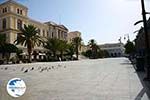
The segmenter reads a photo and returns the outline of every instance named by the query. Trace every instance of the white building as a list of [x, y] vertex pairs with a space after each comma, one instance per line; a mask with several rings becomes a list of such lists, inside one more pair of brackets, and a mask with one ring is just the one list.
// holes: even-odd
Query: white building
[[122, 43], [114, 43], [112, 44], [107, 44], [99, 45], [100, 49], [102, 50], [106, 50], [109, 54], [110, 57], [119, 57], [124, 56], [125, 51], [124, 44]]

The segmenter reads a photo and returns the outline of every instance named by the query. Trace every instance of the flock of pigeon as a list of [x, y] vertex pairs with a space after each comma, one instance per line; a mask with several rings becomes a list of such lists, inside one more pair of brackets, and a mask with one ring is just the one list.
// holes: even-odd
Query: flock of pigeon
[[[31, 71], [35, 70], [40, 72], [40, 73], [45, 71], [49, 72], [48, 71], [60, 68], [66, 68], [66, 66], [64, 65], [59, 65], [55, 66], [43, 67], [33, 67], [27, 68], [29, 67], [23, 67], [21, 68], [21, 72], [25, 73], [29, 73], [27, 72]], [[0, 70], [9, 70], [9, 67], [1, 67]], [[15, 69], [12, 70], [15, 71]]]

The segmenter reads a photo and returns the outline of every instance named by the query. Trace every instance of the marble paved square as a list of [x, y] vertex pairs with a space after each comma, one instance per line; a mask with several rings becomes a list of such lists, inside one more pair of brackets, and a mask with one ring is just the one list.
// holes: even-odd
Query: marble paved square
[[[141, 83], [139, 78], [133, 67], [127, 58], [109, 58], [109, 59], [87, 60], [74, 61], [66, 62], [59, 62], [37, 63], [28, 64], [8, 65], [0, 65], [0, 100], [149, 100], [148, 96], [145, 90], [145, 89]], [[6, 89], [6, 85], [9, 79], [14, 78], [18, 77], [16, 78], [22, 78], [25, 82], [27, 86], [27, 89], [24, 95], [18, 98], [14, 98], [8, 95]]]

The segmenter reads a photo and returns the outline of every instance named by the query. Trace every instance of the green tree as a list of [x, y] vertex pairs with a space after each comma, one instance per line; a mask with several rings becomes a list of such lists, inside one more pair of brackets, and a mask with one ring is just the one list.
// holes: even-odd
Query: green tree
[[48, 38], [44, 46], [44, 48], [48, 49], [51, 53], [52, 52], [54, 59], [54, 60], [58, 59], [56, 57], [56, 53], [59, 52], [59, 48], [60, 42], [58, 39], [54, 38]]
[[73, 44], [71, 43], [69, 44], [67, 44], [67, 51], [66, 51], [68, 55], [70, 55], [71, 60], [72, 59], [75, 51], [75, 48]]
[[98, 50], [100, 49], [97, 44], [95, 40], [93, 39], [91, 39], [88, 44], [90, 46], [92, 53], [92, 58], [94, 58], [94, 59], [98, 57]]
[[4, 34], [0, 34], [0, 46], [4, 45], [6, 42], [6, 35]]
[[4, 46], [6, 43], [6, 35], [4, 34], [0, 34], [0, 51], [2, 54], [2, 58], [4, 57], [4, 53], [5, 49], [4, 51]]
[[10, 53], [16, 53], [18, 49], [15, 45], [11, 44], [6, 42], [6, 35], [4, 34], [0, 34], [0, 41], [1, 39], [0, 46], [0, 53], [2, 53], [2, 57], [3, 59], [5, 55], [7, 61], [8, 62], [10, 55]]
[[16, 53], [18, 49], [15, 45], [8, 43], [3, 44], [5, 45], [0, 46], [0, 51], [4, 52], [5, 53]]
[[127, 54], [131, 54], [135, 52], [135, 47], [134, 43], [129, 40], [128, 40], [124, 47], [125, 47], [125, 53]]
[[79, 49], [81, 46], [82, 39], [79, 37], [75, 37], [72, 42], [74, 44], [75, 48], [76, 56], [78, 60], [79, 53]]
[[67, 41], [62, 40], [58, 40], [58, 51], [59, 49], [61, 59], [63, 60], [63, 57], [64, 53], [67, 49]]
[[2, 49], [2, 51], [4, 54], [6, 58], [7, 62], [8, 62], [10, 57], [10, 53], [16, 53], [18, 49], [15, 45], [8, 43], [6, 43], [1, 47], [0, 48], [1, 49], [0, 52]]
[[86, 57], [91, 58], [92, 56], [92, 50], [88, 50], [84, 52], [82, 52], [82, 56], [83, 55]]
[[17, 52], [18, 48], [14, 45], [6, 42], [6, 36], [4, 34], [0, 34], [0, 41], [1, 39], [0, 46], [0, 52], [5, 53], [13, 53]]
[[18, 33], [17, 39], [15, 40], [15, 44], [18, 45], [20, 44], [24, 46], [25, 47], [27, 47], [28, 54], [28, 56], [29, 54], [28, 59], [30, 63], [32, 59], [31, 58], [31, 54], [35, 46], [40, 46], [41, 44], [42, 42], [43, 44], [43, 40], [38, 33], [39, 32], [37, 28], [32, 25], [27, 25], [29, 26], [25, 25], [24, 24], [24, 28], [21, 29], [21, 33]]
[[109, 57], [109, 53], [105, 50], [99, 50], [98, 53], [98, 58], [104, 58]]
[[107, 50], [103, 50], [104, 56], [105, 58], [109, 57], [109, 54]]

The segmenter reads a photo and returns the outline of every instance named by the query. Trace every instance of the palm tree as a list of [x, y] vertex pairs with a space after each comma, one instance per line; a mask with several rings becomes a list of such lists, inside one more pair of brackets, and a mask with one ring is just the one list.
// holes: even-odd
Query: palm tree
[[72, 60], [75, 50], [74, 45], [71, 43], [69, 44], [67, 44], [67, 54], [71, 56], [70, 57]]
[[25, 47], [27, 47], [28, 55], [29, 55], [28, 58], [29, 62], [31, 62], [31, 54], [35, 46], [40, 46], [43, 41], [43, 40], [38, 34], [38, 29], [32, 25], [27, 25], [29, 26], [25, 25], [24, 24], [24, 28], [21, 29], [21, 33], [18, 33], [17, 39], [15, 40], [15, 44], [18, 45], [20, 44], [24, 46]]
[[74, 46], [75, 46], [75, 50], [77, 59], [78, 59], [79, 51], [79, 49], [81, 45], [81, 41], [82, 41], [81, 37], [75, 37], [72, 42], [73, 42]]
[[135, 44], [129, 40], [128, 40], [124, 47], [125, 47], [125, 53], [130, 55], [134, 53], [135, 51]]
[[95, 48], [96, 42], [94, 39], [91, 39], [88, 44], [92, 50]]
[[54, 59], [55, 61], [56, 59], [56, 53], [58, 52], [59, 48], [59, 40], [55, 38], [48, 38], [46, 42], [45, 43], [44, 48], [48, 49], [51, 53], [52, 52]]
[[88, 44], [90, 47], [92, 51], [92, 57], [95, 58], [96, 58], [97, 55], [96, 55], [99, 48], [98, 45], [97, 45], [95, 40], [93, 39], [91, 39]]
[[63, 59], [63, 55], [67, 48], [67, 41], [61, 40], [57, 40], [59, 41], [58, 50], [59, 50], [61, 59]]

